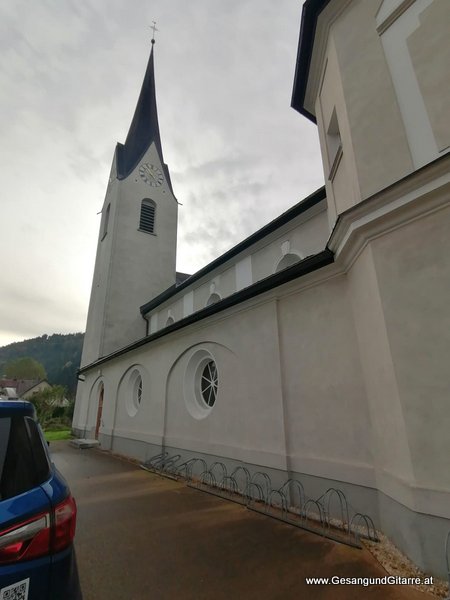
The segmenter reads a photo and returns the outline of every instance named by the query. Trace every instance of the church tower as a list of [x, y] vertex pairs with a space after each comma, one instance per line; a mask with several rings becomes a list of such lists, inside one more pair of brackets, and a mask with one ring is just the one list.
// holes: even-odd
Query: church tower
[[139, 307], [175, 283], [177, 224], [177, 202], [172, 189], [168, 167], [164, 162], [158, 122], [155, 86], [153, 40], [152, 47], [141, 91], [125, 144], [117, 143], [102, 213], [92, 288], [81, 365], [86, 365], [145, 336], [146, 332], [145, 323], [140, 314]]

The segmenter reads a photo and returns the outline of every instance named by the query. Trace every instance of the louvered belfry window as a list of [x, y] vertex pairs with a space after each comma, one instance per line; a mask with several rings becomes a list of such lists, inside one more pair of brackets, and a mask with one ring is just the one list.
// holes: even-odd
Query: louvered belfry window
[[149, 233], [155, 233], [155, 221], [156, 205], [154, 201], [148, 199], [144, 199], [141, 204], [140, 220], [139, 225], [139, 230]]
[[109, 203], [107, 207], [106, 211], [104, 215], [103, 227], [101, 240], [103, 240], [108, 232], [108, 228], [110, 213], [111, 204]]

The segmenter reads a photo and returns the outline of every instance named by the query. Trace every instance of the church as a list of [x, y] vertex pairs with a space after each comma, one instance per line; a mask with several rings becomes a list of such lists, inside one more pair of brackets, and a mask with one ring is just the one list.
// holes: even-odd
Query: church
[[318, 126], [325, 185], [192, 275], [176, 273], [177, 203], [163, 154], [156, 106], [153, 45], [134, 116], [125, 143], [116, 145], [103, 209], [73, 423], [75, 435], [98, 439], [102, 448], [145, 461], [162, 451], [188, 458], [193, 455], [270, 474], [274, 478], [296, 477], [313, 498], [333, 486], [344, 490], [347, 498], [423, 570], [445, 577], [444, 542], [450, 523], [450, 85], [450, 13], [447, 0], [306, 0], [303, 7], [291, 107]]

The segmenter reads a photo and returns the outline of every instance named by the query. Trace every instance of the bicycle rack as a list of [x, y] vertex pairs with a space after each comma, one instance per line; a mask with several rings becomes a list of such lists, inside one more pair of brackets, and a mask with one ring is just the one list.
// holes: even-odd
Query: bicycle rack
[[[273, 488], [269, 475], [263, 471], [258, 471], [251, 475], [249, 469], [243, 465], [238, 465], [229, 475], [224, 462], [214, 461], [209, 468], [204, 458], [194, 457], [181, 463], [181, 454], [170, 455], [164, 450], [141, 465], [145, 470], [173, 479], [184, 479], [188, 486], [240, 504], [251, 510], [287, 523], [302, 529], [351, 546], [361, 548], [361, 538], [379, 542], [373, 521], [369, 516], [353, 510], [343, 491], [337, 488], [330, 488], [317, 499], [307, 497], [302, 481], [289, 477], [278, 489]], [[447, 536], [445, 550], [450, 584], [450, 531]]]

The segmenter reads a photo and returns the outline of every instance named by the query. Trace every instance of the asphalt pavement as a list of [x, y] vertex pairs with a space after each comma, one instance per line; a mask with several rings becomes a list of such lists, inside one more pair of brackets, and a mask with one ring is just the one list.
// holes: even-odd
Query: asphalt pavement
[[54, 462], [67, 479], [78, 504], [76, 549], [84, 600], [295, 600], [299, 599], [324, 600], [430, 600], [431, 596], [406, 586], [306, 585], [305, 577], [382, 577], [387, 574], [368, 551], [348, 547], [248, 510], [239, 505], [188, 487], [182, 482], [175, 482], [149, 473], [129, 462], [94, 449], [80, 450], [70, 447], [68, 442], [52, 442], [50, 449]]

